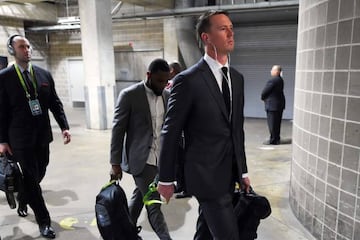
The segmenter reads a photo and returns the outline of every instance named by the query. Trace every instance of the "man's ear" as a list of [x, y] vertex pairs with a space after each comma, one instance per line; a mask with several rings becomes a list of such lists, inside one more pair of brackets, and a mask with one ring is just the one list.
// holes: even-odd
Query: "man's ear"
[[147, 72], [146, 74], [147, 80], [146, 78], [147, 82], [150, 78], [151, 80], [151, 72]]
[[203, 43], [211, 43], [209, 42], [210, 40], [208, 34], [204, 32], [204, 33], [201, 34], [201, 39]]

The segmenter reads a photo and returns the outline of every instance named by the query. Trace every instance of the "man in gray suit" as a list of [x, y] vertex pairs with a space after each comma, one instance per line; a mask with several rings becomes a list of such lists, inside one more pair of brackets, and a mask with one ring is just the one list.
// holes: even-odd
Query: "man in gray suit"
[[[168, 83], [170, 70], [168, 63], [162, 59], [156, 59], [149, 64], [146, 80], [133, 85], [121, 91], [119, 95], [115, 109], [113, 124], [111, 144], [111, 160], [112, 170], [111, 175], [118, 179], [122, 179], [122, 170], [132, 175], [136, 185], [129, 203], [129, 209], [133, 222], [136, 223], [143, 207], [142, 197], [147, 193], [149, 184], [152, 183], [158, 172], [157, 167], [160, 149], [160, 134], [166, 110], [167, 101], [169, 93], [163, 90]], [[156, 203], [146, 207], [150, 224], [153, 229], [161, 240], [166, 240], [171, 239], [169, 233], [165, 220], [160, 208], [160, 204]], [[160, 200], [159, 195], [156, 191], [150, 198]]]
[[200, 207], [199, 216], [194, 240], [239, 240], [239, 235], [232, 203], [235, 182], [239, 182], [245, 190], [249, 190], [250, 182], [248, 175], [244, 146], [243, 116], [244, 96], [244, 81], [242, 75], [230, 66], [228, 56], [234, 47], [234, 38], [233, 25], [226, 12], [222, 11], [208, 11], [199, 18], [197, 26], [198, 35], [205, 47], [205, 55], [198, 63], [177, 75], [173, 85], [161, 137], [161, 149], [159, 165], [159, 177], [158, 192], [168, 201], [174, 192], [175, 168], [177, 157], [178, 141], [183, 131], [185, 140], [184, 155], [184, 177], [188, 193], [196, 197]]

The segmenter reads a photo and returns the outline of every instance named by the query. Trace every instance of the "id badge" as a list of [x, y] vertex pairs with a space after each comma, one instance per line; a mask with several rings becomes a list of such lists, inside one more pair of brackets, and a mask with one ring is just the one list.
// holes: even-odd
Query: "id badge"
[[42, 112], [40, 104], [38, 100], [39, 99], [34, 99], [36, 100], [29, 100], [29, 106], [33, 116], [37, 116], [42, 114]]

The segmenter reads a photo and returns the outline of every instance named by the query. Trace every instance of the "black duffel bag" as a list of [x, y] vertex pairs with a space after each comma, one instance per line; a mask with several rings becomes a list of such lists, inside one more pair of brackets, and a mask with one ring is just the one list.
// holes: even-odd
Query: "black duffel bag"
[[5, 192], [7, 200], [8, 203], [11, 209], [17, 208], [16, 207], [16, 203], [14, 193], [19, 191], [20, 188], [23, 180], [21, 171], [17, 163], [13, 161], [6, 156], [6, 154], [2, 154], [1, 156], [0, 154], [0, 190]]
[[268, 217], [271, 213], [271, 207], [269, 202], [267, 198], [263, 196], [259, 195], [250, 187], [249, 193], [247, 193], [243, 190], [237, 190], [235, 191], [233, 200], [234, 210], [237, 217], [240, 239], [243, 240], [252, 240], [257, 238], [257, 229], [260, 223], [260, 220]]

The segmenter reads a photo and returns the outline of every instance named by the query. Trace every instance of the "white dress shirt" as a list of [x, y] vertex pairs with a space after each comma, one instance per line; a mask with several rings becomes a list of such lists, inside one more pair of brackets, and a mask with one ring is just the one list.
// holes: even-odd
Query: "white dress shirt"
[[223, 76], [222, 67], [226, 67], [228, 69], [227, 74], [228, 75], [224, 77], [227, 79], [228, 87], [229, 85], [230, 96], [231, 102], [232, 100], [231, 80], [229, 70], [229, 65], [227, 61], [225, 65], [222, 65], [217, 61], [205, 53], [204, 58], [204, 59], [209, 66], [213, 74], [214, 75], [220, 90], [222, 93], [222, 82]]
[[146, 86], [145, 81], [144, 83], [145, 89], [151, 115], [152, 126], [153, 134], [153, 139], [149, 155], [147, 160], [147, 164], [157, 166], [159, 156], [160, 152], [160, 138], [161, 130], [164, 118], [165, 109], [164, 108], [164, 102], [162, 96], [158, 96], [154, 94], [154, 93], [150, 88]]

